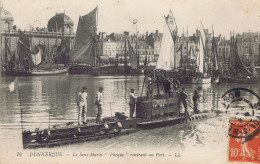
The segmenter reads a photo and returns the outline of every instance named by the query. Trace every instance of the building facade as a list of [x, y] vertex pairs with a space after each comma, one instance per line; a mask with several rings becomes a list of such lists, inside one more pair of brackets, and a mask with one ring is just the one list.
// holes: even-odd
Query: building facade
[[[28, 30], [30, 31], [21, 31], [25, 34], [30, 38], [31, 45], [31, 49], [33, 50], [37, 47], [44, 47], [43, 51], [46, 55], [55, 53], [56, 50], [57, 52], [57, 47], [61, 45], [62, 40], [65, 39], [69, 40], [70, 44], [70, 48], [72, 44], [73, 46], [74, 34], [72, 33], [73, 29], [73, 23], [69, 17], [64, 14], [56, 14], [55, 16], [51, 18], [47, 25], [50, 30], [49, 32], [46, 28], [39, 29], [39, 28]], [[9, 58], [15, 54], [18, 54], [18, 49], [17, 45], [19, 38], [19, 31], [13, 23], [13, 18], [10, 12], [2, 8], [1, 19], [1, 33], [2, 31], [1, 38], [1, 59], [5, 58], [6, 62], [7, 61], [11, 59]], [[53, 22], [57, 22], [58, 23], [53, 23]], [[58, 27], [56, 28], [53, 27]], [[54, 29], [59, 29], [57, 30]]]
[[260, 36], [259, 32], [244, 32], [241, 34], [237, 34], [236, 37], [238, 49], [238, 53], [243, 63], [248, 66], [250, 65], [251, 61], [258, 61], [260, 57]]

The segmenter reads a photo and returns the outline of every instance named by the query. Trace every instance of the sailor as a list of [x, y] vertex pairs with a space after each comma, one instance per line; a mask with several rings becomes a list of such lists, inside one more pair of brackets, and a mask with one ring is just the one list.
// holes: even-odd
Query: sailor
[[152, 98], [153, 94], [153, 88], [152, 84], [153, 86], [152, 78], [150, 77], [148, 77], [148, 81], [147, 92], [147, 98], [148, 100]]
[[100, 123], [101, 122], [102, 108], [102, 104], [103, 90], [104, 90], [103, 87], [99, 87], [99, 91], [98, 91], [96, 96], [96, 100], [95, 104], [97, 105], [98, 110], [96, 119], [96, 123]]
[[171, 88], [171, 83], [167, 80], [166, 79], [163, 83], [164, 89], [165, 94], [167, 98], [170, 96]]
[[188, 97], [186, 93], [185, 92], [185, 88], [183, 87], [181, 92], [180, 93], [180, 100], [184, 107], [185, 111], [184, 116], [187, 116], [188, 115], [187, 106], [187, 99]]
[[77, 98], [78, 114], [78, 122], [79, 126], [81, 122], [81, 117], [83, 117], [83, 124], [87, 123], [86, 122], [87, 106], [87, 96], [88, 96], [87, 92], [87, 88], [85, 85], [83, 88], [82, 86], [82, 91], [77, 94]]
[[198, 86], [197, 89], [194, 90], [193, 100], [194, 108], [194, 113], [199, 113], [198, 107], [199, 95], [199, 91], [203, 88], [200, 86]]
[[135, 111], [135, 106], [136, 98], [134, 94], [134, 91], [136, 90], [132, 89], [131, 90], [131, 91], [129, 95], [129, 99], [130, 113], [130, 118], [132, 118]]

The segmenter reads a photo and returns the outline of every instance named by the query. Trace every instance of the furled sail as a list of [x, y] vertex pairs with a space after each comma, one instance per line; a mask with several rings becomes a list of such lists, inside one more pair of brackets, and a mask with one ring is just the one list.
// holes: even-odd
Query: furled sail
[[212, 42], [212, 46], [213, 60], [213, 69], [217, 71], [218, 71], [219, 68], [218, 67], [217, 55], [218, 55], [217, 49], [217, 45], [215, 39], [214, 40], [214, 36], [213, 34]]
[[6, 38], [5, 36], [5, 43], [4, 50], [3, 59], [1, 58], [3, 63], [5, 64], [3, 65], [8, 65], [10, 61], [11, 55], [10, 49], [9, 46], [9, 38]]
[[181, 44], [175, 53], [176, 53], [175, 58], [176, 63], [175, 61], [175, 67], [177, 68], [184, 65], [184, 57], [182, 49], [183, 49], [183, 43], [181, 43]]
[[252, 54], [251, 58], [251, 62], [250, 66], [252, 71], [251, 72], [253, 76], [258, 77], [259, 77], [259, 75], [256, 70], [254, 61], [256, 60], [254, 58]]
[[130, 43], [128, 39], [128, 41], [129, 55], [131, 67], [133, 68], [137, 68], [138, 66], [138, 58], [133, 49], [133, 48]]
[[86, 15], [79, 18], [79, 20], [76, 35], [75, 40], [75, 44], [70, 56], [70, 62], [73, 63], [77, 63], [92, 64], [94, 63], [94, 59], [95, 47], [94, 38], [96, 33], [97, 21], [97, 6], [96, 8]]

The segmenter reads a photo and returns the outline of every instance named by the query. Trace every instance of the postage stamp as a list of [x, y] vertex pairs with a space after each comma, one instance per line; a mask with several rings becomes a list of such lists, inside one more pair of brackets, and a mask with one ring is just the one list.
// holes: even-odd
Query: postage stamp
[[226, 109], [227, 112], [233, 109], [235, 109], [234, 115], [231, 115], [229, 122], [229, 128], [228, 133], [229, 137], [228, 142], [228, 160], [232, 162], [236, 161], [243, 162], [260, 162], [260, 125], [259, 118], [256, 113], [258, 113], [259, 109], [259, 96], [253, 91], [246, 88], [233, 88], [224, 93], [222, 97], [223, 101], [222, 103]]
[[236, 119], [232, 119], [230, 120], [229, 133], [229, 145], [228, 160], [231, 161], [239, 161], [256, 162], [260, 162], [260, 135], [260, 131], [259, 120], [248, 120]]

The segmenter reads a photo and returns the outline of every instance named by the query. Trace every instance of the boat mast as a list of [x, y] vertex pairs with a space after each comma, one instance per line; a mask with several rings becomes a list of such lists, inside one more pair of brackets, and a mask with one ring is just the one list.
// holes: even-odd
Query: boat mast
[[[249, 31], [249, 61], [248, 66], [249, 64], [250, 63], [255, 61], [252, 61], [253, 53], [252, 54], [251, 40], [251, 35]], [[251, 66], [251, 65], [250, 64], [250, 66]]]
[[94, 41], [93, 45], [94, 47], [94, 67], [96, 67], [96, 31], [94, 29], [95, 33], [94, 31], [95, 34], [93, 39]]
[[138, 23], [137, 19], [134, 19], [133, 23], [136, 27], [136, 44], [135, 49], [136, 47], [137, 62], [137, 69], [139, 67], [140, 63], [140, 58], [139, 60], [140, 56], [138, 52], [138, 41], [137, 28], [137, 23]]
[[58, 66], [58, 26], [56, 21], [56, 63]]
[[[136, 39], [136, 55], [137, 55], [137, 67], [139, 67], [140, 64], [139, 64], [140, 63], [140, 59], [139, 60], [140, 56], [138, 52], [138, 43]], [[137, 39], [137, 38], [136, 38]]]
[[188, 50], [189, 52], [189, 41], [188, 28], [188, 24], [187, 27], [187, 49], [186, 47], [187, 55], [187, 61], [188, 59], [187, 67], [190, 66], [190, 61], [189, 54]]
[[126, 31], [124, 32], [125, 36], [125, 43], [124, 56], [124, 71], [126, 74], [127, 63], [126, 50], [126, 44], [128, 32]]
[[[0, 70], [0, 79], [1, 81], [2, 67], [2, 28], [0, 31], [0, 55], [1, 59]], [[0, 1], [0, 25], [1, 23], [1, 10], [2, 12], [1, 0]]]
[[46, 63], [48, 60], [48, 56], [50, 51], [49, 50], [49, 33], [45, 33], [47, 34], [47, 48], [46, 59]]
[[94, 39], [93, 37], [94, 42], [93, 47], [94, 45], [94, 67], [96, 67], [96, 47], [97, 37], [97, 33], [95, 32], [97, 32], [98, 18], [98, 7], [97, 5], [97, 9], [96, 13], [97, 11], [96, 18], [96, 27], [94, 27]]

